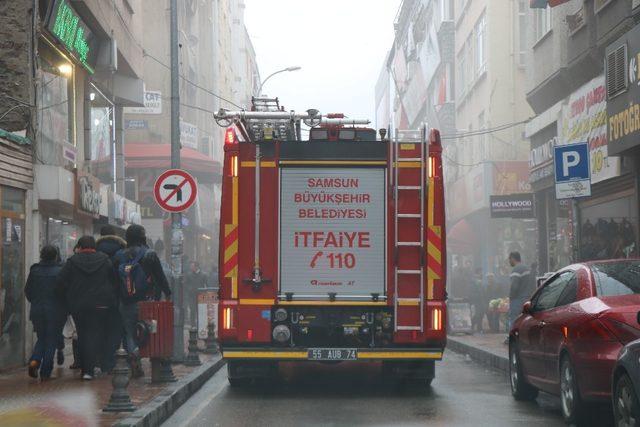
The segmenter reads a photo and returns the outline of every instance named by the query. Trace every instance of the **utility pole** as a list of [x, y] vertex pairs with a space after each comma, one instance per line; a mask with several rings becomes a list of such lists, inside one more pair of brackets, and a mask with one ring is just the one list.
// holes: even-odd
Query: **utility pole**
[[[184, 362], [184, 295], [182, 281], [183, 265], [182, 267], [183, 248], [182, 213], [171, 213], [171, 252], [172, 270], [174, 282], [174, 330], [174, 343], [173, 360], [177, 362]], [[177, 0], [170, 0], [170, 54], [171, 76], [171, 168], [176, 169], [180, 168], [180, 131], [179, 127], [180, 107], [179, 82], [179, 63], [178, 59], [179, 51], [178, 17]]]

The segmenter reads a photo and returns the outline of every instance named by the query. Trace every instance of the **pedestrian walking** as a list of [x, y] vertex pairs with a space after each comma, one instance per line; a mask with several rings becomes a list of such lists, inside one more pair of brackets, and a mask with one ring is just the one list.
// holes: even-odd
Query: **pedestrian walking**
[[534, 279], [531, 274], [530, 268], [523, 264], [521, 260], [521, 256], [519, 252], [515, 251], [510, 253], [508, 259], [509, 263], [512, 267], [509, 297], [510, 297], [509, 310], [509, 330], [516, 319], [521, 313], [523, 305], [530, 297], [535, 290], [535, 286]]
[[109, 313], [116, 305], [116, 279], [112, 263], [107, 255], [96, 251], [96, 240], [91, 236], [83, 236], [78, 241], [78, 248], [73, 256], [69, 258], [60, 273], [57, 285], [58, 294], [63, 296], [76, 324], [82, 374], [82, 379], [91, 380], [96, 374], [96, 368], [101, 361], [106, 350], [106, 342], [105, 338], [108, 334], [109, 318]]
[[487, 312], [489, 302], [487, 290], [482, 279], [482, 269], [477, 268], [474, 276], [475, 278], [473, 286], [471, 290], [471, 303], [473, 307], [472, 330], [482, 333], [484, 332], [483, 325], [484, 318]]
[[192, 327], [197, 326], [197, 299], [198, 289], [207, 287], [207, 277], [205, 273], [203, 273], [197, 260], [190, 263], [190, 270], [185, 279], [185, 307], [189, 307], [190, 319], [190, 326]]
[[[106, 337], [106, 349], [101, 362], [101, 370], [104, 372], [110, 372], [115, 365], [115, 353], [122, 343], [124, 336], [123, 322], [118, 307], [115, 306], [109, 310], [108, 317], [108, 333]], [[100, 235], [96, 242], [96, 247], [97, 251], [106, 254], [113, 264], [116, 253], [126, 247], [126, 241], [116, 234], [116, 229], [110, 225], [101, 226]]]
[[115, 267], [117, 272], [120, 302], [119, 307], [123, 322], [125, 334], [125, 346], [129, 354], [133, 377], [139, 377], [144, 375], [139, 360], [139, 349], [135, 337], [136, 325], [138, 321], [138, 303], [145, 300], [160, 299], [162, 292], [168, 300], [171, 294], [168, 282], [157, 254], [147, 246], [146, 230], [143, 226], [133, 224], [127, 229], [125, 235], [127, 248], [117, 252], [114, 258]]
[[25, 287], [25, 295], [31, 306], [29, 316], [37, 336], [37, 340], [28, 367], [28, 375], [36, 379], [39, 375], [41, 380], [51, 379], [56, 349], [60, 348], [60, 340], [64, 323], [65, 311], [62, 301], [55, 292], [57, 278], [62, 267], [59, 262], [59, 255], [57, 247], [46, 245], [40, 250], [40, 261], [31, 266]]

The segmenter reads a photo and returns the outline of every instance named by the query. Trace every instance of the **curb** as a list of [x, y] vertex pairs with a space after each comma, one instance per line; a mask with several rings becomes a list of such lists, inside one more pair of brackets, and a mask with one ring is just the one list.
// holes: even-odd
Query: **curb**
[[507, 356], [500, 356], [486, 350], [465, 343], [460, 340], [458, 340], [454, 337], [449, 336], [447, 339], [447, 346], [453, 351], [460, 354], [467, 355], [473, 360], [501, 371], [507, 373], [509, 369], [509, 360]]
[[153, 427], [158, 426], [167, 419], [183, 404], [203, 386], [205, 382], [215, 375], [227, 362], [220, 358], [206, 362], [201, 366], [176, 382], [170, 385], [152, 400], [125, 418], [114, 423], [112, 427]]

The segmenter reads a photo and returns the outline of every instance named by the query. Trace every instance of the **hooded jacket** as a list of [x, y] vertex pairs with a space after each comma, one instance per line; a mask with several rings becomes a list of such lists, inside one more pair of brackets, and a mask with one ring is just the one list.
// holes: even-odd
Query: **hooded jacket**
[[96, 242], [96, 251], [104, 253], [113, 261], [113, 256], [120, 250], [126, 248], [126, 241], [118, 236], [114, 235], [106, 235], [98, 238]]
[[90, 251], [85, 250], [75, 254], [67, 260], [59, 275], [56, 287], [57, 293], [65, 300], [68, 310], [72, 313], [99, 308], [111, 308], [116, 306], [116, 279], [112, 264], [108, 256], [102, 252]]
[[31, 304], [30, 313], [30, 320], [42, 319], [51, 320], [64, 317], [64, 306], [62, 301], [55, 292], [57, 278], [62, 266], [56, 262], [39, 262], [31, 266], [24, 292], [27, 299]]

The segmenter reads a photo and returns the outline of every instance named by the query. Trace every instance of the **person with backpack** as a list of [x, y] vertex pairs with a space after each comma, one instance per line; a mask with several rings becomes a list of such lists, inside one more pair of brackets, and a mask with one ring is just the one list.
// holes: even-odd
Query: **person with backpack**
[[[121, 345], [124, 335], [122, 320], [118, 307], [115, 307], [109, 311], [108, 318], [108, 334], [106, 338], [106, 351], [102, 359], [101, 368], [103, 372], [110, 372], [115, 365], [115, 352]], [[100, 230], [100, 236], [96, 241], [96, 250], [106, 254], [114, 264], [114, 258], [117, 252], [126, 248], [126, 241], [117, 235], [115, 228], [111, 225], [103, 225]]]
[[140, 365], [138, 345], [135, 338], [136, 325], [138, 321], [138, 302], [153, 299], [159, 299], [162, 292], [168, 300], [171, 294], [168, 282], [157, 254], [147, 246], [146, 231], [144, 227], [135, 224], [128, 227], [125, 234], [127, 248], [117, 252], [114, 258], [115, 267], [117, 272], [120, 301], [120, 311], [124, 327], [126, 349], [129, 354], [133, 377], [139, 377], [144, 375]]
[[30, 377], [37, 378], [38, 374], [43, 381], [50, 379], [54, 363], [54, 356], [61, 337], [65, 312], [62, 301], [55, 293], [56, 280], [61, 268], [59, 261], [58, 249], [54, 246], [46, 245], [40, 250], [40, 262], [31, 266], [24, 291], [27, 299], [31, 304], [30, 313], [30, 318], [37, 336], [37, 340], [28, 365], [28, 373]]
[[116, 293], [116, 278], [112, 263], [107, 255], [96, 251], [96, 242], [93, 236], [82, 236], [78, 241], [78, 248], [75, 254], [68, 259], [59, 274], [56, 289], [59, 295], [64, 297], [68, 308], [75, 320], [78, 336], [78, 343], [80, 351], [80, 359], [83, 379], [92, 380], [96, 374], [96, 368], [104, 354], [108, 329], [109, 311], [116, 307], [117, 302]]

